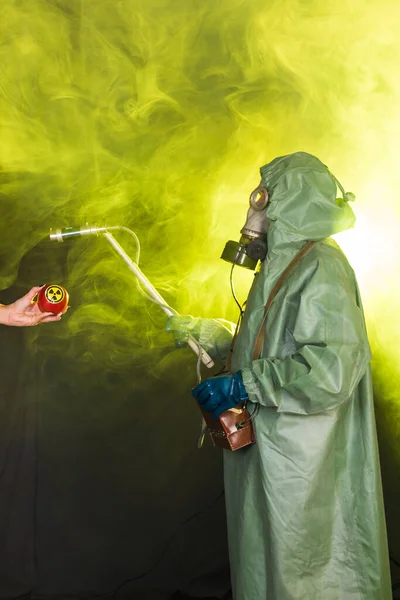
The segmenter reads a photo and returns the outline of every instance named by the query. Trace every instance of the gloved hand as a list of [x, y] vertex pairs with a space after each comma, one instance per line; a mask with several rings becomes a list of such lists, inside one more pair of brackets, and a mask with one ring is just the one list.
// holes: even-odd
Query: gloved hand
[[190, 315], [174, 315], [167, 318], [166, 330], [173, 333], [177, 347], [185, 346], [190, 336], [192, 336], [212, 358], [219, 358], [224, 361], [227, 357], [235, 328], [234, 324], [222, 319], [196, 318]]
[[223, 412], [238, 405], [249, 398], [242, 380], [241, 370], [231, 374], [221, 375], [205, 380], [193, 389], [192, 394], [196, 399], [201, 408], [206, 412], [212, 413], [212, 418], [216, 420]]

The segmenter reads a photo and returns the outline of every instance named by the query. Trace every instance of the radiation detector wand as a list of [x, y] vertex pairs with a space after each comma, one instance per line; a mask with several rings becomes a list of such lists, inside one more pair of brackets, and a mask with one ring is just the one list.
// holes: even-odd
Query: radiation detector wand
[[[170, 306], [168, 304], [140, 269], [138, 265], [138, 259], [140, 248], [140, 244], [137, 235], [131, 230], [124, 226], [100, 227], [72, 227], [68, 227], [54, 231], [50, 229], [50, 240], [61, 242], [65, 240], [91, 235], [100, 235], [105, 238], [128, 267], [145, 289], [147, 293], [141, 290], [142, 293], [161, 308], [167, 316], [178, 315], [177, 311]], [[116, 230], [125, 231], [135, 239], [137, 250], [137, 255], [136, 262], [129, 256], [110, 232]], [[188, 345], [198, 357], [199, 360], [208, 368], [212, 368], [215, 364], [209, 355], [192, 336], [189, 336]]]

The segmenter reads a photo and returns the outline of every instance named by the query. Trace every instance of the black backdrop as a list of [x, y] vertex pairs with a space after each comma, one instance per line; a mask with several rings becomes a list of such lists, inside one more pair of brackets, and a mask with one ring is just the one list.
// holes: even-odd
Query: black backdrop
[[[63, 322], [32, 328], [1, 328], [0, 443], [0, 598], [10, 598], [31, 593], [32, 597], [54, 598], [61, 596], [80, 598], [107, 595], [117, 590], [116, 596], [154, 600], [169, 598], [177, 588], [203, 596], [227, 593], [229, 582], [221, 454], [207, 442], [201, 450], [196, 449], [201, 417], [188, 391], [194, 382], [194, 360], [190, 352], [183, 350], [168, 380], [153, 376], [151, 364], [143, 367], [143, 361], [133, 358], [124, 368], [108, 369], [86, 355], [85, 338], [80, 339], [72, 354], [62, 352], [67, 332], [66, 315]], [[50, 253], [54, 264], [49, 267], [47, 247], [39, 245], [24, 257], [16, 285], [1, 294], [3, 303], [8, 303], [26, 291], [29, 281], [38, 281], [45, 271], [55, 272], [65, 280], [65, 247]], [[78, 366], [86, 360], [84, 373]], [[103, 335], [100, 326], [96, 335]]]
[[[30, 597], [35, 598], [77, 598], [124, 597], [145, 600], [165, 600], [179, 589], [198, 597], [223, 596], [229, 587], [229, 573], [225, 523], [221, 453], [207, 441], [201, 451], [196, 446], [201, 418], [189, 392], [194, 380], [194, 359], [189, 351], [174, 352], [169, 376], [154, 376], [152, 365], [134, 356], [124, 367], [106, 368], [87, 352], [87, 341], [83, 335], [70, 351], [63, 353], [69, 334], [65, 315], [62, 322], [33, 328], [1, 328], [0, 447], [0, 598]], [[390, 550], [394, 562], [400, 555], [398, 501], [400, 489], [395, 440], [388, 434], [384, 405], [376, 394], [377, 414]], [[2, 293], [2, 301], [7, 304], [27, 290], [28, 282], [37, 282], [49, 271], [60, 281], [69, 281], [66, 265], [67, 244], [49, 253], [44, 241], [24, 257], [16, 285]], [[392, 561], [394, 583], [399, 578], [397, 565]], [[79, 290], [70, 290], [72, 297], [79, 302]], [[96, 334], [100, 338], [103, 330], [99, 324]]]

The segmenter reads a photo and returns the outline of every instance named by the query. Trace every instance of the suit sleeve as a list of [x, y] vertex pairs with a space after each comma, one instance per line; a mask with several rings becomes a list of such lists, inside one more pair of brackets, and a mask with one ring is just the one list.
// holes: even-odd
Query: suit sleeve
[[333, 409], [349, 399], [365, 372], [371, 357], [361, 303], [359, 299], [356, 281], [350, 268], [340, 260], [326, 261], [320, 261], [312, 277], [302, 292], [295, 317], [292, 334], [296, 350], [292, 355], [282, 358], [265, 357], [253, 361], [250, 366], [242, 370], [243, 381], [250, 400], [264, 406], [276, 408], [280, 412], [309, 415]]

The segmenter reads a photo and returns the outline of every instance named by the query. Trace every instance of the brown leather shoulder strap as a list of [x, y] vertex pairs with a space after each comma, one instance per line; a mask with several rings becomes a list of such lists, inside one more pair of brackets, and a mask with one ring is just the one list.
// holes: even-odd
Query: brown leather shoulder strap
[[294, 258], [286, 268], [278, 279], [269, 296], [265, 305], [263, 318], [259, 328], [253, 351], [252, 359], [256, 361], [260, 356], [264, 339], [265, 324], [268, 313], [273, 301], [274, 300], [284, 281], [302, 259], [311, 249], [315, 245], [316, 241], [309, 241]]

